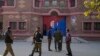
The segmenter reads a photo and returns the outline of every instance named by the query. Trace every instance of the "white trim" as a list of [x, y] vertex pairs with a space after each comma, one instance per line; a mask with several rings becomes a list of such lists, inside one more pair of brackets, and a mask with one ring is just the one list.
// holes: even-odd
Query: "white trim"
[[[48, 13], [43, 13], [31, 12], [22, 12], [22, 14], [30, 14], [43, 15], [50, 15], [50, 13], [49, 12], [52, 11], [56, 11], [57, 12], [55, 9], [53, 9], [49, 11]], [[83, 14], [83, 12], [79, 12], [71, 13], [61, 13], [58, 11], [58, 15], [72, 15]], [[4, 12], [0, 13], [4, 15], [5, 14], [19, 14], [19, 12]]]

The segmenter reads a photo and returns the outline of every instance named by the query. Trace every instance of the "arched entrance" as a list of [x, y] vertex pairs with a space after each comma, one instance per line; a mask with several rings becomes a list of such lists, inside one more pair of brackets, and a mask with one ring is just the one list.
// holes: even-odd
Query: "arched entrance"
[[50, 16], [43, 16], [43, 34], [46, 35], [49, 28], [51, 27], [52, 28], [52, 32], [53, 34], [56, 28], [60, 29], [60, 30], [64, 36], [65, 34], [66, 36], [66, 26], [67, 28], [66, 23], [66, 16], [58, 16], [58, 14], [54, 11], [53, 11]]

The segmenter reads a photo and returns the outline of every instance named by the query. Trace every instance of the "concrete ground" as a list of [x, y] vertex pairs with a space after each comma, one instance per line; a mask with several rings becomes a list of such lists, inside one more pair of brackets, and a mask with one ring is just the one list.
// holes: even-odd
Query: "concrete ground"
[[[73, 56], [100, 56], [100, 42], [83, 42], [85, 40], [78, 39], [77, 42], [73, 37], [73, 40], [71, 44], [71, 45]], [[32, 45], [31, 41], [32, 43], [31, 39], [32, 38], [28, 39], [25, 41], [20, 41], [22, 40], [18, 41], [14, 41], [13, 46], [12, 44], [13, 47], [13, 51], [14, 49], [15, 56], [29, 56], [29, 55], [31, 52], [34, 45]], [[48, 47], [47, 49], [48, 45], [46, 41], [47, 40], [44, 40], [42, 44], [42, 56], [67, 56], [66, 53], [67, 53], [66, 49], [66, 45], [67, 44], [63, 43], [63, 50], [60, 52], [56, 52], [54, 48], [54, 44], [52, 40], [52, 43], [51, 48], [53, 51], [52, 52], [48, 51]], [[1, 41], [0, 39], [0, 56], [2, 56], [4, 52], [5, 48], [5, 44], [3, 40]], [[38, 56], [38, 53], [35, 53], [34, 56]], [[11, 56], [9, 53], [8, 56]], [[83, 41], [81, 42], [79, 41]]]

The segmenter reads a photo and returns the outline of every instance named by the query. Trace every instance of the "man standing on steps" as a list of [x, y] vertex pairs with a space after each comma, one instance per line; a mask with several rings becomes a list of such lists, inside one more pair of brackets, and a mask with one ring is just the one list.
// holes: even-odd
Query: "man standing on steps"
[[5, 37], [6, 49], [3, 56], [5, 56], [9, 53], [7, 52], [10, 52], [12, 56], [15, 56], [13, 51], [11, 43], [12, 45], [13, 41], [13, 37], [12, 34], [11, 27], [8, 27], [8, 29], [5, 35]]
[[35, 34], [34, 41], [35, 45], [33, 49], [31, 54], [28, 56], [33, 56], [36, 49], [39, 49], [39, 56], [41, 56], [41, 49], [42, 39], [43, 37], [40, 31], [40, 27], [37, 27]]

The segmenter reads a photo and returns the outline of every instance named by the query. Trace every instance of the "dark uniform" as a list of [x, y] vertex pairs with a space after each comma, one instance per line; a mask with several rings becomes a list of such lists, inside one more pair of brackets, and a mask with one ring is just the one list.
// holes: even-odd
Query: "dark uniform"
[[5, 56], [9, 53], [7, 52], [10, 52], [12, 56], [15, 56], [11, 45], [13, 42], [11, 29], [12, 28], [8, 27], [8, 31], [6, 32], [5, 37], [6, 49], [3, 56]]
[[33, 56], [35, 51], [35, 49], [39, 49], [39, 56], [41, 56], [41, 50], [42, 38], [43, 38], [42, 34], [38, 31], [35, 33], [36, 35], [34, 39], [35, 41], [35, 45], [31, 54], [31, 55], [28, 56]]
[[52, 36], [51, 28], [48, 32], [48, 50], [51, 51], [52, 51], [50, 48], [51, 44]]
[[55, 40], [54, 38], [55, 44], [55, 50], [58, 51], [56, 50], [61, 51], [62, 49], [62, 35], [60, 31], [58, 29], [56, 32], [55, 30], [54, 36]]
[[69, 30], [67, 30], [68, 34], [67, 32], [66, 43], [66, 45], [68, 54], [66, 55], [72, 56], [72, 53], [70, 45], [71, 43], [71, 36], [69, 32]]
[[[33, 36], [33, 41], [32, 45], [34, 43], [35, 45], [35, 41], [36, 33], [38, 31], [36, 31]], [[39, 52], [39, 49], [37, 48], [35, 48], [35, 52]]]

